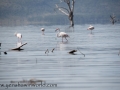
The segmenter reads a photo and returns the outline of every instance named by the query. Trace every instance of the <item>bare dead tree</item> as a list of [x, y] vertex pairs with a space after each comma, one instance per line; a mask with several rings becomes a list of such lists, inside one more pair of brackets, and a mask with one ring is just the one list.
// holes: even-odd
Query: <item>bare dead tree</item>
[[67, 4], [68, 8], [63, 7], [59, 7], [58, 4], [55, 4], [57, 9], [66, 15], [67, 15], [70, 21], [70, 27], [74, 27], [74, 19], [73, 21], [74, 14], [73, 16], [74, 8], [75, 0], [73, 0], [72, 1], [72, 5], [70, 1], [72, 0], [65, 0], [61, 0], [61, 2], [63, 2]]
[[113, 15], [110, 15], [110, 21], [111, 21], [113, 25], [120, 20], [118, 19], [116, 19], [115, 14], [114, 16], [114, 12]]

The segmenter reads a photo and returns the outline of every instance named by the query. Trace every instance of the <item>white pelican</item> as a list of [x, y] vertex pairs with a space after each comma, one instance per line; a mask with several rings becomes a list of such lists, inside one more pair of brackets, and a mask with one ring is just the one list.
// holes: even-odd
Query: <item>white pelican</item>
[[57, 36], [58, 37], [62, 37], [62, 41], [63, 43], [63, 38], [64, 38], [68, 41], [66, 37], [70, 37], [69, 36], [68, 34], [64, 32], [60, 32], [60, 29], [58, 28], [54, 31], [58, 31]]
[[92, 32], [92, 31], [94, 28], [94, 26], [90, 25], [87, 29], [87, 30], [91, 30], [91, 34]]
[[42, 34], [44, 35], [45, 28], [41, 28]]
[[15, 32], [14, 35], [18, 38], [18, 42], [20, 40], [21, 42], [22, 34], [20, 33]]

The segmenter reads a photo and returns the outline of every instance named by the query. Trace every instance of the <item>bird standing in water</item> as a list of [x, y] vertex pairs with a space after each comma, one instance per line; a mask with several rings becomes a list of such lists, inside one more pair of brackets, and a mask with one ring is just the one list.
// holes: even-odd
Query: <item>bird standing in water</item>
[[54, 31], [58, 31], [57, 36], [58, 37], [62, 37], [62, 41], [63, 43], [63, 38], [64, 38], [68, 41], [66, 37], [70, 37], [69, 36], [68, 34], [64, 32], [60, 32], [60, 29], [58, 28]]
[[42, 34], [43, 36], [44, 34], [45, 28], [41, 28]]
[[17, 33], [17, 31], [14, 35], [18, 38], [18, 41], [21, 41], [22, 35], [21, 33]]
[[94, 28], [94, 26], [90, 25], [87, 29], [87, 30], [91, 30], [91, 34], [92, 32], [92, 31]]

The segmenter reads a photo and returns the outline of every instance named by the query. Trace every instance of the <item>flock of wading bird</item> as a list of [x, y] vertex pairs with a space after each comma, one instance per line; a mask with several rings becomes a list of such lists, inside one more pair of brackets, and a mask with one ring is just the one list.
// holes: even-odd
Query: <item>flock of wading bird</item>
[[[67, 38], [68, 37], [70, 36], [68, 34], [64, 32], [60, 32], [60, 28], [58, 28], [54, 31], [57, 32], [58, 32], [57, 35], [57, 37], [61, 37], [62, 38], [62, 42], [63, 42], [63, 38], [67, 39], [65, 40], [68, 41]], [[77, 50], [73, 50], [68, 53], [75, 55], [74, 53], [78, 51]], [[42, 34], [45, 35], [44, 32], [45, 32], [45, 28], [41, 28]], [[95, 27], [91, 26], [87, 29], [89, 30], [93, 30], [94, 28]], [[45, 52], [45, 54], [47, 54], [48, 56], [49, 50], [48, 48]], [[79, 52], [83, 55], [84, 55], [85, 58], [85, 54], [82, 53], [82, 51], [81, 53], [78, 47]], [[56, 49], [54, 47], [51, 52], [52, 52]]]
[[[15, 32], [14, 34], [18, 39], [18, 43], [16, 43], [20, 45], [17, 45], [17, 47], [10, 50], [20, 50], [18, 51], [22, 50], [24, 50], [20, 48], [27, 44], [27, 43], [22, 44], [22, 34], [20, 33]], [[57, 35], [57, 37], [61, 37], [62, 38], [62, 42], [63, 42], [63, 38], [67, 39], [65, 40], [68, 41], [67, 38], [68, 37], [70, 36], [68, 34], [64, 32], [60, 32], [60, 28], [58, 28], [54, 31], [57, 32], [58, 32]], [[73, 50], [68, 53], [75, 55], [74, 52], [77, 52], [77, 50]], [[46, 35], [43, 33], [45, 32], [45, 28], [41, 28], [42, 34], [42, 35]], [[90, 25], [90, 27], [86, 30], [93, 30], [94, 28], [94, 27]], [[46, 55], [47, 53], [47, 56], [49, 52], [48, 48], [45, 52]], [[81, 53], [78, 47], [79, 52], [83, 55], [84, 55], [85, 58], [85, 54], [82, 53], [82, 51]], [[3, 51], [4, 54], [7, 54], [7, 51]], [[52, 52], [56, 49], [54, 47], [51, 52]], [[1, 43], [0, 42], [0, 47], [1, 47]], [[92, 32], [91, 31], [91, 33], [92, 33]], [[0, 51], [0, 53], [1, 53], [1, 52]], [[1, 49], [1, 48], [0, 48], [0, 49]]]
[[[22, 39], [21, 41], [22, 37], [22, 34], [20, 33], [15, 32], [14, 35], [18, 38], [18, 42], [20, 43], [17, 43], [21, 45], [19, 45], [15, 48], [11, 49], [12, 50], [20, 50], [18, 51], [22, 50], [24, 50], [20, 48], [28, 43], [26, 43], [22, 44]], [[68, 34], [64, 32], [60, 32], [60, 28], [58, 28], [54, 31], [57, 32], [58, 32], [57, 35], [57, 37], [61, 37], [62, 38], [62, 42], [63, 42], [63, 38], [67, 39], [65, 40], [68, 41], [67, 38], [68, 37], [70, 36]], [[89, 26], [87, 30], [91, 30], [91, 34], [92, 32], [92, 31], [94, 28], [94, 26], [90, 25], [90, 28]], [[78, 51], [77, 50], [73, 50], [68, 53], [75, 55], [74, 53]], [[45, 28], [41, 28], [42, 34], [42, 35], [46, 35], [43, 33], [45, 32]], [[47, 53], [47, 56], [49, 52], [48, 48], [45, 52], [46, 55]], [[84, 55], [85, 58], [85, 54], [84, 54], [81, 52], [80, 52], [79, 48], [77, 48], [82, 55]], [[54, 47], [51, 52], [52, 52], [56, 49]], [[7, 54], [6, 50], [5, 52], [4, 50], [4, 54]], [[0, 46], [1, 48], [1, 44], [0, 42]]]
[[[10, 49], [13, 50], [20, 50], [18, 51], [22, 50], [24, 50], [20, 48], [28, 43], [21, 44], [23, 43], [21, 43], [22, 35], [23, 34], [15, 32], [14, 35], [18, 38], [18, 42], [20, 42], [20, 46], [19, 44], [16, 48]], [[57, 32], [58, 32], [57, 35], [57, 37], [61, 37], [62, 38], [62, 42], [63, 42], [63, 38], [67, 40], [65, 41], [69, 41], [67, 39], [67, 37], [71, 37], [66, 33], [64, 32], [60, 32], [60, 28], [58, 28], [54, 31]], [[115, 14], [111, 15], [110, 16], [110, 20], [113, 25], [117, 22], [120, 21], [115, 19], [117, 18], [113, 15]], [[75, 55], [74, 53], [77, 52], [77, 51], [78, 50], [83, 56], [84, 54], [84, 58], [85, 56], [86, 55], [81, 52], [80, 51], [78, 47], [77, 49], [77, 50], [74, 50], [69, 51], [68, 53]], [[87, 29], [87, 30], [91, 30], [91, 34], [92, 34], [92, 30], [96, 29], [93, 27], [95, 26], [90, 25]], [[45, 32], [45, 28], [41, 28], [42, 34], [42, 35], [46, 35], [43, 33]], [[47, 53], [47, 56], [49, 52], [48, 48], [45, 52], [46, 55]], [[52, 52], [56, 49], [54, 47], [51, 52]], [[2, 53], [7, 54], [7, 52], [5, 51]], [[120, 54], [120, 49], [118, 54], [119, 56]], [[0, 42], [0, 47], [1, 47], [1, 43]], [[1, 51], [0, 53], [1, 55]], [[0, 49], [1, 49], [1, 48], [0, 48]]]
[[[67, 39], [67, 37], [70, 37], [67, 33], [63, 32], [60, 31], [60, 28], [58, 28], [54, 31], [57, 32], [58, 32], [57, 35], [57, 37], [61, 37], [62, 38], [62, 42], [63, 42], [63, 38], [67, 40], [65, 41], [69, 41]], [[87, 29], [87, 30], [91, 30], [91, 34], [92, 32], [92, 31], [94, 28], [94, 26], [90, 25]], [[78, 51], [77, 50], [73, 50], [68, 52], [68, 53], [75, 55], [74, 53]], [[44, 33], [45, 29], [43, 28], [41, 28], [42, 33], [44, 36]], [[77, 48], [79, 52], [83, 55], [84, 55], [85, 58], [85, 54], [82, 53], [79, 49], [80, 48]], [[47, 53], [47, 56], [49, 52], [48, 48], [45, 52], [46, 55]], [[51, 52], [52, 52], [56, 49], [54, 47]]]

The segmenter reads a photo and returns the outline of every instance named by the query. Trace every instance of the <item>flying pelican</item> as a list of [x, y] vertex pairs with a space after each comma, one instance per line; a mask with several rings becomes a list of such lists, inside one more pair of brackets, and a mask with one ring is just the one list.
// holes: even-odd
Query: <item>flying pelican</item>
[[87, 30], [91, 30], [91, 34], [92, 32], [92, 31], [94, 28], [94, 26], [90, 25], [87, 29]]
[[44, 35], [45, 28], [41, 28], [42, 34]]
[[54, 31], [58, 31], [57, 36], [58, 37], [62, 37], [62, 41], [63, 43], [63, 38], [64, 38], [68, 41], [66, 37], [70, 37], [69, 36], [68, 34], [64, 32], [60, 32], [60, 29], [58, 28]]
[[18, 41], [21, 41], [22, 35], [23, 34], [15, 32], [14, 34], [18, 39]]

